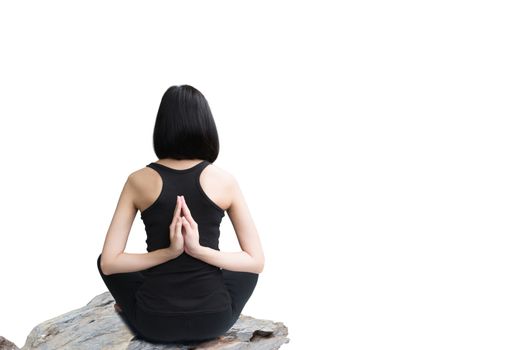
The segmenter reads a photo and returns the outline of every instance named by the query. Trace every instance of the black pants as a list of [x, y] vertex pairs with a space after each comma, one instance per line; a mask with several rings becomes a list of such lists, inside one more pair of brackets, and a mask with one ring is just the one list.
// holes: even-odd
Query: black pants
[[122, 308], [124, 321], [137, 337], [152, 343], [163, 343], [167, 342], [188, 343], [210, 340], [226, 333], [237, 320], [242, 310], [253, 292], [258, 280], [259, 275], [255, 273], [233, 271], [222, 269], [224, 280], [232, 301], [232, 308], [219, 312], [202, 313], [190, 315], [164, 315], [149, 313], [136, 305], [135, 293], [144, 281], [145, 277], [141, 272], [119, 273], [108, 275], [103, 274], [100, 266], [101, 254], [98, 255], [97, 262], [97, 268], [105, 284], [115, 300]]

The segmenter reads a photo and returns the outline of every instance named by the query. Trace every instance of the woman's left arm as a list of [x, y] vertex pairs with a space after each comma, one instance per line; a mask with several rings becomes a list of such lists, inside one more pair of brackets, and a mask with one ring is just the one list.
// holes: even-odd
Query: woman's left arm
[[118, 203], [105, 239], [103, 249], [101, 256], [101, 270], [105, 275], [141, 271], [160, 264], [175, 258], [182, 254], [183, 250], [174, 250], [169, 247], [160, 249], [146, 253], [126, 253], [124, 252], [132, 225], [138, 210], [134, 203], [136, 184], [133, 174], [128, 176], [118, 201]]

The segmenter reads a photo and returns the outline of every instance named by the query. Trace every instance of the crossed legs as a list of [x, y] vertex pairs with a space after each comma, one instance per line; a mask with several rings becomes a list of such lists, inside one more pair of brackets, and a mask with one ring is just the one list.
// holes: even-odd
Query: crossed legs
[[[123, 318], [129, 328], [133, 330], [137, 335], [141, 336], [141, 332], [137, 328], [137, 314], [135, 294], [144, 281], [145, 277], [141, 272], [119, 273], [108, 275], [103, 274], [100, 264], [101, 254], [98, 255], [97, 262], [97, 268], [105, 284], [115, 301], [120, 307], [125, 317]], [[225, 327], [226, 331], [234, 325], [252, 294], [257, 284], [259, 274], [247, 272], [234, 271], [222, 269], [223, 280], [230, 294], [232, 303], [232, 308], [231, 317]]]

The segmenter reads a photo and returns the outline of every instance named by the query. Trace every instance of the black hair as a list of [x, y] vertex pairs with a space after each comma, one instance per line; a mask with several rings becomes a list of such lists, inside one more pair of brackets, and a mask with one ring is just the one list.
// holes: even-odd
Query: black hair
[[199, 90], [190, 85], [176, 85], [168, 88], [162, 97], [155, 123], [153, 135], [153, 141], [154, 151], [158, 158], [187, 159], [203, 159], [213, 163], [219, 155], [219, 141], [218, 134], [213, 116], [207, 100]]

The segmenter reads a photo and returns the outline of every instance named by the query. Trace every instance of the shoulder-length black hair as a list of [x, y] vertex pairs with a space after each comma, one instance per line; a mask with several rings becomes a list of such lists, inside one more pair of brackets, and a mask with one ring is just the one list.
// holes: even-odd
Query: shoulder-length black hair
[[189, 85], [178, 85], [169, 87], [162, 97], [154, 127], [153, 138], [154, 151], [158, 158], [187, 159], [203, 159], [213, 163], [219, 155], [219, 141], [218, 134], [212, 113], [206, 98], [199, 90]]

